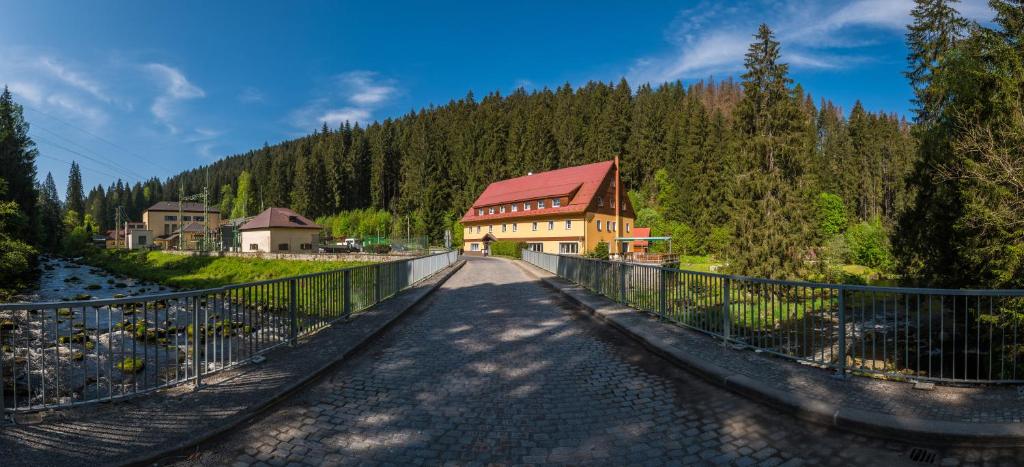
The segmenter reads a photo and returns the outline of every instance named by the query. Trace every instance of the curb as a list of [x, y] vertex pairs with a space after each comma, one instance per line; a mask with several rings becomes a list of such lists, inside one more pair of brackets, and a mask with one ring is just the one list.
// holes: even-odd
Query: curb
[[801, 419], [815, 423], [875, 437], [886, 435], [906, 442], [963, 446], [1010, 447], [1024, 446], [1024, 423], [972, 423], [903, 417], [851, 408], [769, 387], [743, 375], [689, 356], [682, 350], [670, 345], [659, 336], [631, 324], [638, 319], [648, 320], [647, 314], [624, 306], [556, 277], [548, 277], [549, 273], [523, 261], [515, 261], [520, 268], [566, 298], [587, 314], [638, 342], [652, 352], [716, 385], [763, 404], [786, 410]]
[[332, 361], [328, 362], [306, 376], [280, 388], [277, 393], [260, 404], [246, 409], [227, 420], [224, 424], [197, 434], [190, 439], [153, 453], [127, 460], [121, 464], [128, 466], [161, 465], [160, 461], [190, 451], [194, 448], [215, 438], [262, 414], [299, 391], [317, 382], [324, 375], [339, 366], [395, 325], [413, 309], [417, 307], [430, 296], [465, 264], [466, 260], [460, 259], [448, 268], [438, 280], [427, 288], [423, 294], [373, 332], [362, 339], [352, 347]]

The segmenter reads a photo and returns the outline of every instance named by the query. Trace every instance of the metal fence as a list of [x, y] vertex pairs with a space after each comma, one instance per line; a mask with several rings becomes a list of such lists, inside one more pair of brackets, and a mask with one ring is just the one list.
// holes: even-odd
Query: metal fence
[[200, 384], [205, 375], [241, 364], [276, 347], [290, 343], [390, 297], [457, 261], [457, 252], [452, 252], [334, 271], [193, 291], [113, 299], [0, 305], [0, 406], [7, 412], [64, 407], [93, 402], [114, 400], [186, 382]]
[[1024, 383], [1024, 342], [1020, 332], [1024, 325], [1024, 290], [969, 290], [860, 286], [774, 280], [691, 271], [647, 265], [597, 260], [574, 256], [549, 254], [523, 250], [523, 260], [630, 307], [649, 312], [683, 326], [704, 332], [731, 343], [835, 369], [839, 374], [881, 374], [892, 378], [967, 383]]

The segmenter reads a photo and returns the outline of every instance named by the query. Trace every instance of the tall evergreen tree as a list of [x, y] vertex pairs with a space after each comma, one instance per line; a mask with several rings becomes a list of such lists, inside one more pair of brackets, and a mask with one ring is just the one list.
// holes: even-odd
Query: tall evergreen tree
[[8, 229], [14, 238], [32, 242], [32, 230], [30, 226], [34, 224], [37, 197], [36, 188], [36, 168], [35, 159], [37, 155], [35, 144], [28, 135], [29, 125], [24, 119], [22, 106], [16, 103], [9, 89], [5, 85], [0, 97], [0, 178], [6, 181], [5, 193], [0, 196], [0, 201], [9, 200], [15, 202], [20, 212], [29, 220], [25, 223], [8, 223]]
[[746, 55], [743, 83], [744, 95], [738, 110], [739, 131], [745, 139], [731, 217], [735, 231], [732, 268], [740, 273], [772, 278], [793, 277], [801, 270], [803, 256], [807, 253], [809, 231], [806, 171], [807, 161], [801, 145], [802, 116], [790, 88], [787, 65], [779, 61], [779, 44], [766, 24], [762, 23]]
[[967, 21], [960, 16], [954, 6], [960, 0], [915, 0], [915, 6], [911, 13], [913, 20], [906, 34], [906, 40], [909, 51], [908, 59], [909, 69], [905, 74], [914, 90], [917, 119], [919, 123], [931, 123], [942, 110], [946, 94], [943, 89], [933, 83], [933, 76], [943, 64], [944, 59], [962, 36], [968, 25]]
[[[85, 197], [80, 168], [76, 161], [72, 161], [69, 173], [65, 199], [65, 207], [68, 212], [73, 212], [79, 224], [81, 223], [85, 214], [85, 205], [84, 201]], [[122, 190], [114, 190], [119, 195]], [[119, 198], [115, 204], [120, 203]]]
[[58, 192], [52, 174], [47, 173], [46, 179], [39, 189], [39, 198], [37, 204], [40, 227], [40, 233], [39, 244], [45, 251], [56, 252], [61, 244], [63, 236], [62, 207]]

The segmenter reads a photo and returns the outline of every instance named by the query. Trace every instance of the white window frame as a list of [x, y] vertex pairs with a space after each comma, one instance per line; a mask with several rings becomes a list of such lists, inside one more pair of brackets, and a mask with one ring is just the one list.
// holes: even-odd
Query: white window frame
[[601, 220], [597, 220], [596, 223], [596, 228], [598, 232], [601, 232], [602, 230], [602, 222]]
[[579, 254], [579, 244], [576, 242], [559, 242], [559, 254]]
[[481, 226], [477, 226], [476, 229], [476, 233], [481, 233]]
[[471, 243], [470, 246], [470, 251], [476, 252], [479, 251], [479, 244], [477, 243]]
[[488, 214], [493, 215], [495, 212], [495, 208], [493, 206], [488, 208]]
[[561, 206], [561, 202], [559, 198], [555, 198], [551, 200], [551, 205], [553, 208], [557, 208]]
[[517, 223], [512, 223], [512, 232], [517, 232]]
[[572, 221], [570, 220], [566, 220], [565, 223], [565, 229], [567, 230], [571, 230], [572, 226]]
[[626, 233], [630, 233], [630, 223], [626, 222], [628, 223], [625, 223], [625, 231]]
[[515, 203], [511, 205], [511, 212], [517, 212], [518, 210], [518, 205], [519, 204]]
[[538, 222], [533, 222], [532, 225], [532, 231], [537, 231], [538, 229]]
[[531, 210], [532, 207], [530, 202], [524, 202], [523, 205], [523, 209], [524, 211], [528, 211]]
[[252, 251], [258, 251], [259, 249], [259, 245], [256, 243], [250, 243], [249, 246], [249, 250]]
[[477, 215], [479, 216], [483, 216], [484, 214], [484, 209], [482, 208], [478, 208], [477, 211]]
[[507, 231], [507, 224], [503, 223], [501, 227], [501, 230], [503, 233]]
[[554, 221], [548, 221], [548, 230], [550, 231], [554, 230]]
[[543, 200], [538, 200], [537, 203], [537, 209], [544, 209], [545, 207], [545, 201]]
[[488, 228], [488, 233], [493, 233], [493, 225], [489, 225]]
[[505, 205], [501, 205], [499, 208], [499, 213], [505, 213], [506, 211], [506, 207]]

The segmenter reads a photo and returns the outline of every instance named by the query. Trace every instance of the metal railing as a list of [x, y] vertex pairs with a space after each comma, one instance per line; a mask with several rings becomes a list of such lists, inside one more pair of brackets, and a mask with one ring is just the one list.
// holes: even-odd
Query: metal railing
[[288, 344], [388, 298], [456, 262], [457, 252], [453, 252], [307, 275], [191, 291], [113, 299], [38, 303], [0, 304], [0, 406], [6, 412], [58, 408], [123, 398], [186, 382], [201, 385], [203, 376], [238, 365], [277, 347]]
[[763, 279], [592, 259], [523, 250], [523, 260], [630, 307], [649, 312], [683, 326], [707, 333], [731, 343], [834, 369], [840, 374], [883, 375], [897, 379], [968, 383], [1024, 383], [1024, 290], [973, 290], [860, 286]]

